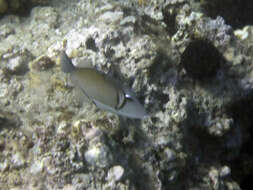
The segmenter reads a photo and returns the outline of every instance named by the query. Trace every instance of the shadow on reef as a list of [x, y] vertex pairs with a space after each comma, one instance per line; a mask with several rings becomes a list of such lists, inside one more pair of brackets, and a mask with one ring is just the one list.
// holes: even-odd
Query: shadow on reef
[[246, 25], [252, 25], [253, 23], [253, 1], [251, 0], [205, 0], [202, 6], [204, 10], [210, 17], [215, 18], [218, 16], [221, 16], [226, 20], [227, 24], [231, 25], [234, 29], [241, 28], [245, 26]]
[[215, 76], [220, 68], [221, 65], [225, 63], [225, 61], [221, 54], [219, 52], [212, 43], [207, 40], [201, 39], [194, 39], [186, 48], [182, 55], [181, 56], [181, 66], [184, 67], [188, 75], [197, 80], [210, 80], [210, 78]]
[[6, 128], [10, 129], [11, 128], [15, 128], [21, 125], [21, 121], [19, 117], [15, 114], [13, 113], [0, 110], [0, 132], [1, 130], [1, 129]]
[[[253, 111], [253, 92], [246, 91], [241, 88], [233, 74], [233, 68], [210, 42], [199, 39], [192, 41], [182, 54], [180, 66], [184, 68], [186, 72], [186, 79], [182, 78], [177, 87], [181, 89], [192, 88], [196, 85], [200, 86], [205, 91], [207, 91], [221, 102], [222, 107], [216, 108], [209, 105], [215, 118], [232, 118], [233, 122], [230, 130], [220, 137], [216, 137], [209, 134], [205, 126], [205, 119], [209, 113], [205, 113], [205, 108], [202, 109], [202, 103], [193, 101], [187, 110], [190, 117], [183, 126], [187, 126], [187, 128], [183, 128], [185, 147], [185, 152], [196, 156], [188, 157], [186, 173], [192, 173], [192, 176], [198, 172], [199, 165], [210, 166], [219, 166], [221, 161], [223, 165], [227, 165], [231, 168], [232, 174], [232, 178], [239, 183], [242, 189], [246, 189], [246, 185], [252, 175], [253, 165], [253, 119], [252, 115]], [[242, 145], [239, 144], [233, 147], [229, 147], [229, 143], [238, 143], [235, 138], [240, 138]], [[238, 131], [242, 133], [242, 137], [237, 137], [236, 134]], [[237, 77], [239, 71], [235, 71], [234, 73]], [[195, 160], [198, 156], [198, 160], [197, 167]], [[228, 138], [233, 138], [232, 142]], [[200, 97], [196, 99], [201, 101]]]
[[153, 112], [161, 111], [165, 111], [163, 105], [168, 102], [169, 98], [169, 95], [163, 93], [162, 90], [167, 84], [164, 84], [164, 83], [161, 78], [162, 76], [166, 76], [166, 73], [170, 71], [173, 67], [173, 65], [172, 61], [167, 54], [162, 51], [158, 50], [157, 49], [157, 54], [154, 60], [153, 59], [153, 63], [148, 70], [149, 76], [149, 78], [148, 79], [150, 84], [155, 84], [156, 87], [157, 85], [157, 90], [153, 90], [151, 93], [151, 97], [152, 97], [157, 101], [153, 101], [157, 104], [158, 103], [157, 109], [154, 109]]
[[[145, 159], [141, 155], [144, 154], [145, 156], [145, 150], [144, 152], [146, 144], [150, 144], [150, 147], [152, 147], [151, 142], [139, 126], [141, 121], [135, 120], [124, 119], [120, 118], [120, 126], [118, 130], [112, 135], [112, 137], [118, 145], [116, 147], [110, 146], [113, 150], [115, 147], [115, 152], [117, 152], [116, 158], [115, 160], [115, 164], [121, 165], [125, 168], [126, 172], [126, 176], [130, 179], [130, 187], [131, 185], [135, 188], [141, 190], [151, 190], [155, 189], [154, 179], [153, 181], [151, 174], [147, 168], [144, 168]], [[141, 154], [137, 154], [141, 152]]]
[[234, 76], [230, 76], [231, 65], [211, 42], [205, 39], [193, 39], [189, 44], [184, 51], [181, 56], [179, 71], [179, 77], [180, 82], [177, 83], [178, 89], [189, 88], [191, 92], [195, 85], [197, 85], [206, 91], [207, 91], [215, 97], [225, 99], [232, 99], [239, 96], [244, 96], [245, 93], [238, 84]]
[[[227, 166], [231, 167], [231, 178], [237, 182], [243, 190], [247, 190], [252, 179], [253, 161], [253, 119], [252, 115], [253, 111], [253, 91], [246, 96], [241, 97], [236, 100], [232, 101], [232, 103], [228, 103], [223, 110], [224, 114], [232, 117], [234, 121], [234, 125], [232, 129], [226, 134], [221, 137], [210, 136], [207, 131], [200, 127], [198, 127], [196, 122], [200, 116], [198, 114], [198, 110], [193, 108], [195, 105], [190, 105], [191, 109], [188, 110], [191, 117], [190, 122], [189, 120], [185, 121], [187, 124], [182, 124], [183, 133], [184, 138], [183, 142], [188, 142], [184, 144], [184, 150], [190, 154], [195, 156], [189, 156], [187, 162], [187, 167], [185, 171], [185, 179], [187, 182], [187, 176], [194, 176], [195, 173], [199, 173], [200, 166], [204, 166], [205, 169], [211, 166], [216, 166], [220, 167], [220, 165]], [[227, 137], [236, 138], [234, 134], [238, 132], [237, 130], [239, 126], [242, 135], [241, 140], [242, 144], [235, 147], [235, 148], [227, 146]], [[237, 142], [234, 138], [233, 142]], [[196, 157], [198, 160], [196, 163]], [[184, 128], [183, 126], [188, 126]], [[240, 150], [237, 148], [240, 147]]]
[[251, 184], [251, 180], [253, 179], [253, 173], [252, 175], [253, 167], [253, 148], [252, 150], [253, 144], [253, 119], [252, 115], [253, 111], [253, 90], [248, 96], [240, 99], [233, 103], [227, 107], [227, 110], [230, 114], [241, 127], [243, 138], [243, 143], [241, 147], [241, 149], [238, 156], [233, 160], [232, 161], [228, 161], [226, 164], [230, 165], [232, 172], [232, 178], [237, 181], [242, 189], [242, 190], [246, 190], [249, 184]]
[[[20, 16], [25, 17], [29, 16], [32, 8], [39, 5], [40, 6], [44, 6], [48, 5], [50, 1], [46, 0], [7, 0], [6, 2], [5, 9], [1, 11], [0, 16], [0, 18], [6, 14], [14, 14]], [[2, 1], [5, 2], [4, 0]]]

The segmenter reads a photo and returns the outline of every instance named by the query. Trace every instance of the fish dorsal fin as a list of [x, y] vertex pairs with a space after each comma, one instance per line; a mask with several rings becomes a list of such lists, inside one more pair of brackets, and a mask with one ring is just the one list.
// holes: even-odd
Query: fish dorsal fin
[[71, 60], [67, 55], [65, 52], [66, 51], [61, 51], [60, 54], [59, 59], [59, 63], [60, 61], [62, 71], [66, 73], [70, 73], [74, 71], [75, 70], [75, 66], [73, 65]]

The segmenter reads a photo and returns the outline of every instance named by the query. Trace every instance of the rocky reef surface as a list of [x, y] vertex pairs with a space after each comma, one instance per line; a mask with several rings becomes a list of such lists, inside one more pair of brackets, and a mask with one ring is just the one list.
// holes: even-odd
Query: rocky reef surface
[[[226, 9], [220, 8], [220, 1], [206, 0], [202, 1], [192, 0], [91, 0], [56, 0], [48, 1], [0, 0], [0, 180], [1, 190], [40, 190], [44, 189], [85, 190], [113, 189], [128, 190], [157, 190], [174, 189], [201, 190], [237, 190], [244, 189], [248, 179], [252, 178], [253, 162], [253, 155], [251, 150], [253, 130], [253, 24], [249, 18], [253, 11], [253, 4], [248, 1], [225, 1]], [[114, 114], [102, 111], [82, 99], [66, 75], [61, 70], [57, 59], [59, 52], [64, 49], [76, 65], [81, 67], [83, 63], [94, 65], [97, 69], [113, 76], [134, 89], [139, 99], [149, 113], [149, 118], [142, 120], [134, 120], [122, 118]], [[236, 21], [234, 14], [239, 14]]]

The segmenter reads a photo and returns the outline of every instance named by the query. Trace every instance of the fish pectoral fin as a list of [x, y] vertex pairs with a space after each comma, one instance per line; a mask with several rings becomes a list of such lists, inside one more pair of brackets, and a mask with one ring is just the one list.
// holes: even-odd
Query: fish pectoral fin
[[113, 108], [100, 102], [96, 100], [94, 100], [95, 105], [99, 108], [103, 110], [109, 111], [115, 113], [117, 113], [117, 111]]

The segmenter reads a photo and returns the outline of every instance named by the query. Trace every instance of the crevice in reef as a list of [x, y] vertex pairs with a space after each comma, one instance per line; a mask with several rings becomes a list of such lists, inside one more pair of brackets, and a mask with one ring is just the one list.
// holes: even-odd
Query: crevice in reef
[[247, 186], [251, 181], [253, 178], [252, 174], [253, 166], [253, 148], [252, 150], [253, 144], [253, 119], [252, 115], [253, 111], [253, 91], [250, 95], [233, 103], [230, 107], [229, 105], [228, 113], [229, 111], [237, 123], [238, 122], [241, 127], [243, 135], [243, 143], [239, 154], [234, 160], [230, 161], [229, 160], [227, 164], [231, 167], [232, 174], [232, 178], [239, 183], [239, 184], [242, 189], [243, 190], [248, 189]]

